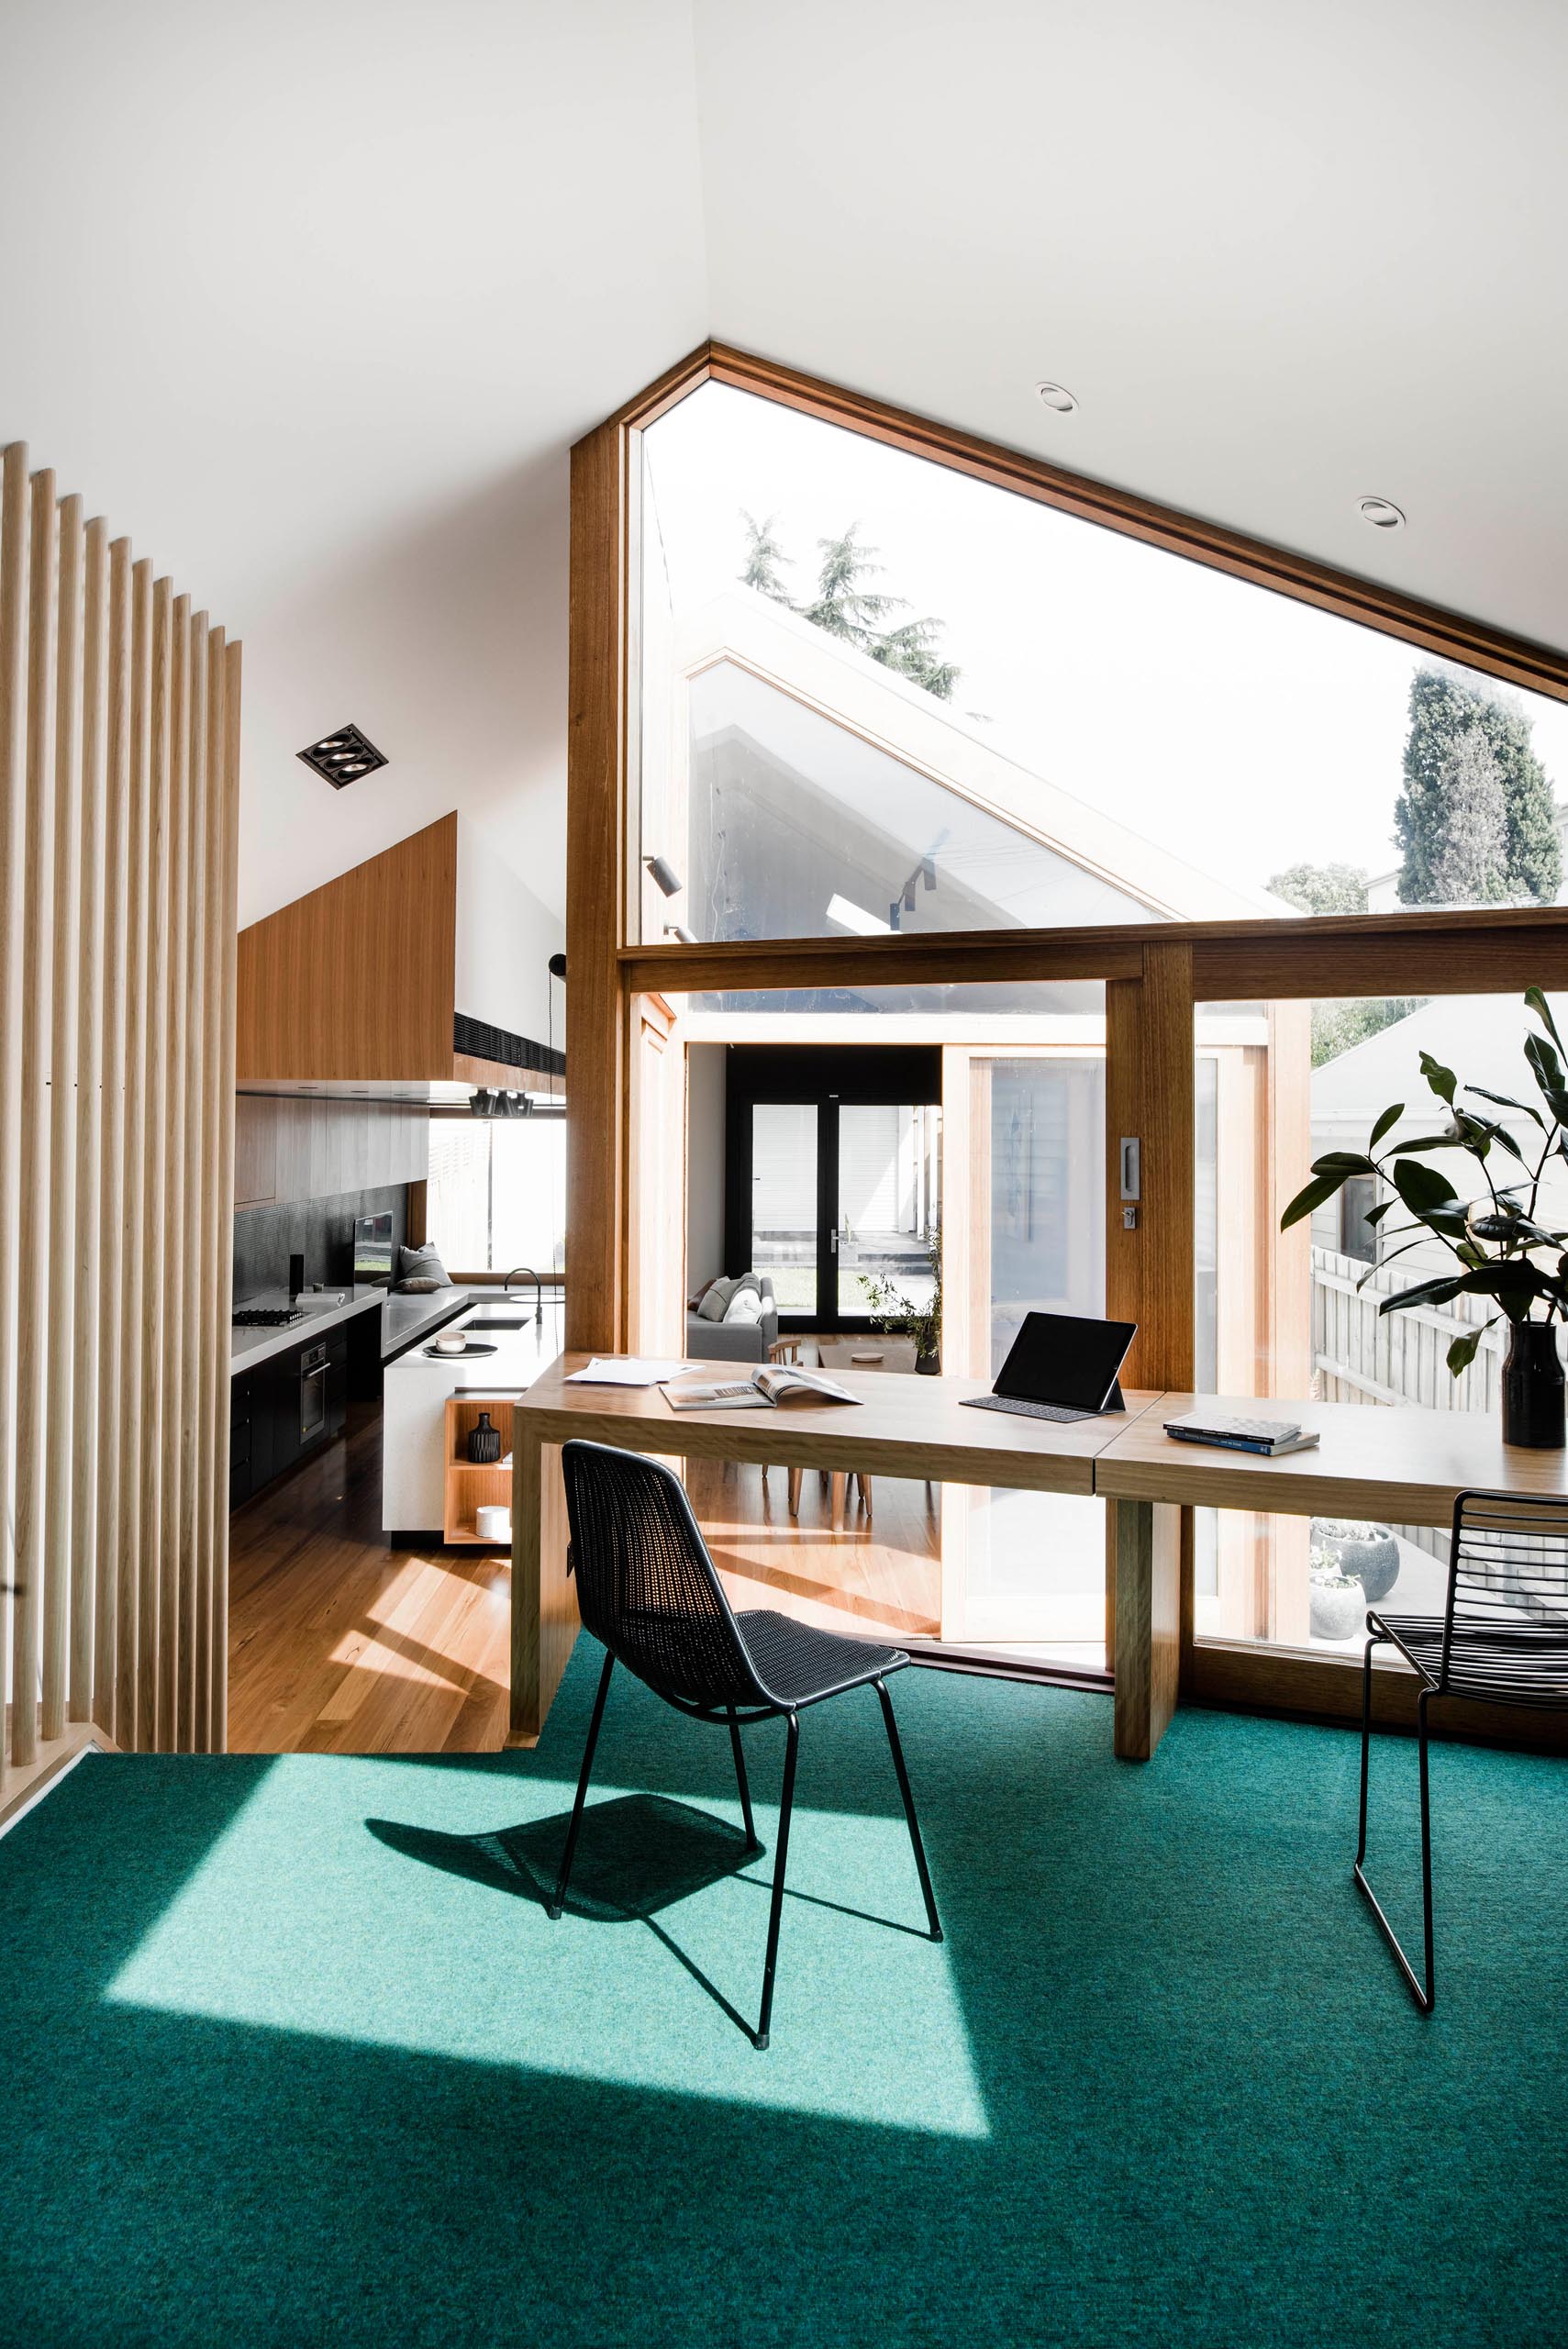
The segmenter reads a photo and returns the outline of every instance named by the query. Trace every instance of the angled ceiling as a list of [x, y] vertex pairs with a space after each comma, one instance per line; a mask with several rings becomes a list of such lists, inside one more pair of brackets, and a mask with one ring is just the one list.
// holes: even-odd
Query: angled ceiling
[[[241, 916], [250, 919], [460, 805], [547, 900], [561, 903], [565, 726], [566, 451], [573, 439], [708, 333], [1559, 645], [1568, 642], [1568, 495], [1558, 420], [1568, 368], [1568, 156], [1560, 135], [1568, 16], [1553, 0], [1330, 0], [1262, 10], [1230, 0], [1124, 0], [1120, 8], [998, 0], [575, 0], [569, 8], [531, 0], [274, 0], [265, 10], [213, 10], [192, 0], [17, 0], [0, 83], [0, 436], [19, 437], [247, 641]], [[348, 719], [388, 752], [389, 767], [335, 796], [294, 753]], [[1410, 527], [1382, 537], [1354, 509], [1368, 492], [1397, 500]], [[1045, 376], [1072, 387], [1077, 413], [1049, 415], [1031, 390]]]

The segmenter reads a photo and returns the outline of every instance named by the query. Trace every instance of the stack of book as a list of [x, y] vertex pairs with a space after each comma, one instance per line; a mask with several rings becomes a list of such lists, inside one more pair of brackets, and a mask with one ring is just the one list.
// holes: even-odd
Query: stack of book
[[1318, 1432], [1304, 1431], [1299, 1423], [1286, 1419], [1238, 1416], [1199, 1408], [1164, 1422], [1166, 1435], [1181, 1442], [1239, 1450], [1270, 1457], [1314, 1447], [1318, 1443]]

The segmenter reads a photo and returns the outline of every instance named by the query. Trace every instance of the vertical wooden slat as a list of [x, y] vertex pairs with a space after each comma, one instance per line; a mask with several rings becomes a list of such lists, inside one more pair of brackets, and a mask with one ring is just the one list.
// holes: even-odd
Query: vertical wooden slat
[[74, 1721], [95, 1719], [95, 1691], [103, 1685], [96, 1653], [103, 1632], [96, 1542], [96, 1471], [101, 1433], [95, 1411], [98, 1332], [97, 1249], [100, 1203], [100, 1152], [104, 1125], [102, 1097], [102, 950], [108, 569], [106, 523], [96, 518], [85, 526], [84, 543], [80, 771], [74, 1126], [74, 1218], [71, 1377], [72, 1395], [70, 1512], [71, 1632], [69, 1711]]
[[222, 1226], [232, 1215], [232, 1200], [219, 1197], [221, 1147], [220, 1095], [222, 1025], [218, 1008], [223, 963], [217, 922], [224, 894], [223, 785], [226, 697], [224, 630], [215, 628], [208, 635], [206, 764], [206, 794], [203, 949], [206, 980], [202, 1020], [203, 1110], [200, 1195], [203, 1298], [208, 1314], [203, 1347], [215, 1367], [204, 1381], [201, 1397], [198, 1450], [200, 1485], [197, 1504], [197, 1742], [200, 1751], [221, 1750], [223, 1720], [214, 1698], [217, 1511], [227, 1511], [227, 1493], [217, 1493], [215, 1459], [219, 1415], [227, 1419], [229, 1297], [220, 1283], [218, 1269]]
[[130, 751], [130, 547], [119, 538], [108, 549], [104, 793], [104, 868], [98, 1074], [100, 1174], [96, 1236], [97, 1348], [97, 1411], [91, 1431], [96, 1456], [95, 1719], [113, 1741], [120, 1742], [120, 1503], [123, 1431], [121, 1391], [125, 1085], [127, 869]]
[[183, 1023], [183, 1219], [180, 1236], [183, 1251], [182, 1384], [179, 1402], [181, 1502], [179, 1544], [182, 1626], [180, 1745], [185, 1751], [206, 1750], [207, 1712], [201, 1678], [210, 1668], [210, 1626], [206, 1623], [199, 1586], [200, 1512], [205, 1496], [198, 1442], [204, 1385], [216, 1375], [203, 1244], [202, 1159], [206, 1119], [204, 1026], [210, 1015], [206, 932], [206, 889], [208, 620], [205, 612], [192, 619], [189, 661], [188, 785], [185, 868], [186, 1013]]
[[161, 1744], [177, 1752], [188, 1739], [188, 1713], [182, 1739], [180, 1693], [188, 1663], [189, 1628], [181, 1614], [181, 1411], [183, 1345], [184, 1085], [186, 844], [189, 730], [189, 597], [179, 595], [172, 606], [169, 723], [167, 850], [167, 931], [164, 1021], [165, 1044], [163, 1329], [161, 1354], [160, 1586], [161, 1594], [160, 1701]]
[[24, 804], [24, 732], [28, 510], [27, 447], [14, 442], [0, 454], [0, 1780], [6, 1768], [4, 1687], [14, 1625], [13, 1471], [16, 1393], [16, 1352], [13, 1330], [19, 1137], [20, 1008], [17, 996], [22, 900], [20, 875]]
[[141, 1552], [139, 1662], [141, 1745], [155, 1750], [168, 1742], [162, 1711], [164, 1641], [175, 1628], [164, 1622], [161, 1512], [162, 1456], [161, 1440], [161, 1358], [165, 1334], [164, 1262], [165, 1227], [167, 1015], [166, 979], [169, 910], [170, 725], [172, 588], [166, 576], [153, 584], [150, 642], [145, 970], [146, 1011], [141, 1085], [144, 1098], [141, 1233], [143, 1296], [140, 1325], [142, 1420], [139, 1464]]
[[72, 1463], [74, 1349], [72, 1332], [75, 1264], [75, 1082], [81, 799], [79, 779], [83, 518], [81, 497], [72, 494], [59, 502], [55, 685], [50, 1003], [49, 1027], [49, 1187], [50, 1244], [46, 1259], [48, 1335], [44, 1459], [42, 1735], [48, 1741], [61, 1736], [66, 1722], [72, 1638]]
[[30, 1763], [37, 1755], [45, 1503], [44, 1453], [48, 1367], [48, 1268], [50, 1243], [48, 1057], [52, 836], [55, 626], [58, 518], [53, 474], [46, 469], [32, 476], [29, 572], [21, 996], [21, 1131], [17, 1230], [17, 1374], [15, 1517], [15, 1603], [12, 1663], [12, 1754], [18, 1764]]
[[121, 1223], [118, 1241], [122, 1276], [119, 1480], [119, 1627], [118, 1743], [139, 1749], [151, 1742], [141, 1682], [141, 1547], [142, 1318], [146, 1282], [142, 1253], [146, 1101], [143, 1070], [148, 1008], [147, 981], [149, 741], [152, 618], [152, 566], [143, 558], [132, 570], [128, 743], [129, 767], [127, 867], [126, 1009], [121, 1058], [125, 1104], [122, 1140]]
[[213, 1286], [215, 1331], [224, 1372], [217, 1401], [213, 1454], [213, 1626], [210, 1682], [212, 1695], [214, 1751], [227, 1750], [228, 1475], [229, 1426], [227, 1361], [231, 1315], [234, 1163], [238, 846], [241, 647], [235, 642], [224, 648], [222, 789], [214, 804], [222, 829], [221, 886], [209, 915], [209, 939], [216, 939], [222, 981], [211, 998], [218, 1036], [216, 1106], [217, 1135], [217, 1200], [218, 1218]]

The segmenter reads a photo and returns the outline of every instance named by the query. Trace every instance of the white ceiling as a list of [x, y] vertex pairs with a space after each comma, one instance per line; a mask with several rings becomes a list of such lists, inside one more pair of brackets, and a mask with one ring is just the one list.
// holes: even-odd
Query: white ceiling
[[[539, 895], [560, 906], [563, 837], [566, 450], [572, 440], [708, 332], [1557, 644], [1568, 643], [1568, 471], [1565, 467], [1568, 11], [1556, 0], [1324, 0], [1260, 8], [1248, 0], [279, 0], [250, 11], [183, 0], [12, 0], [0, 94], [0, 437], [20, 437], [247, 641], [241, 916], [251, 918], [457, 804], [482, 822]], [[293, 754], [345, 718], [361, 724], [393, 763], [338, 797]], [[1369, 491], [1402, 504], [1410, 528], [1382, 538], [1354, 511]], [[1062, 419], [1033, 399], [1039, 377], [1066, 382], [1082, 405]]]

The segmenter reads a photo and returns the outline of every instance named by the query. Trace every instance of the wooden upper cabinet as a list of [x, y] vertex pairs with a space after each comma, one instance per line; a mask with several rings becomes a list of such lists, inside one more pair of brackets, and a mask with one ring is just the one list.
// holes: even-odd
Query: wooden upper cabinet
[[548, 957], [562, 943], [560, 923], [454, 812], [240, 931], [238, 958], [238, 1078], [243, 1080], [452, 1081], [540, 1091], [554, 1085], [545, 1037], [549, 1018]]

